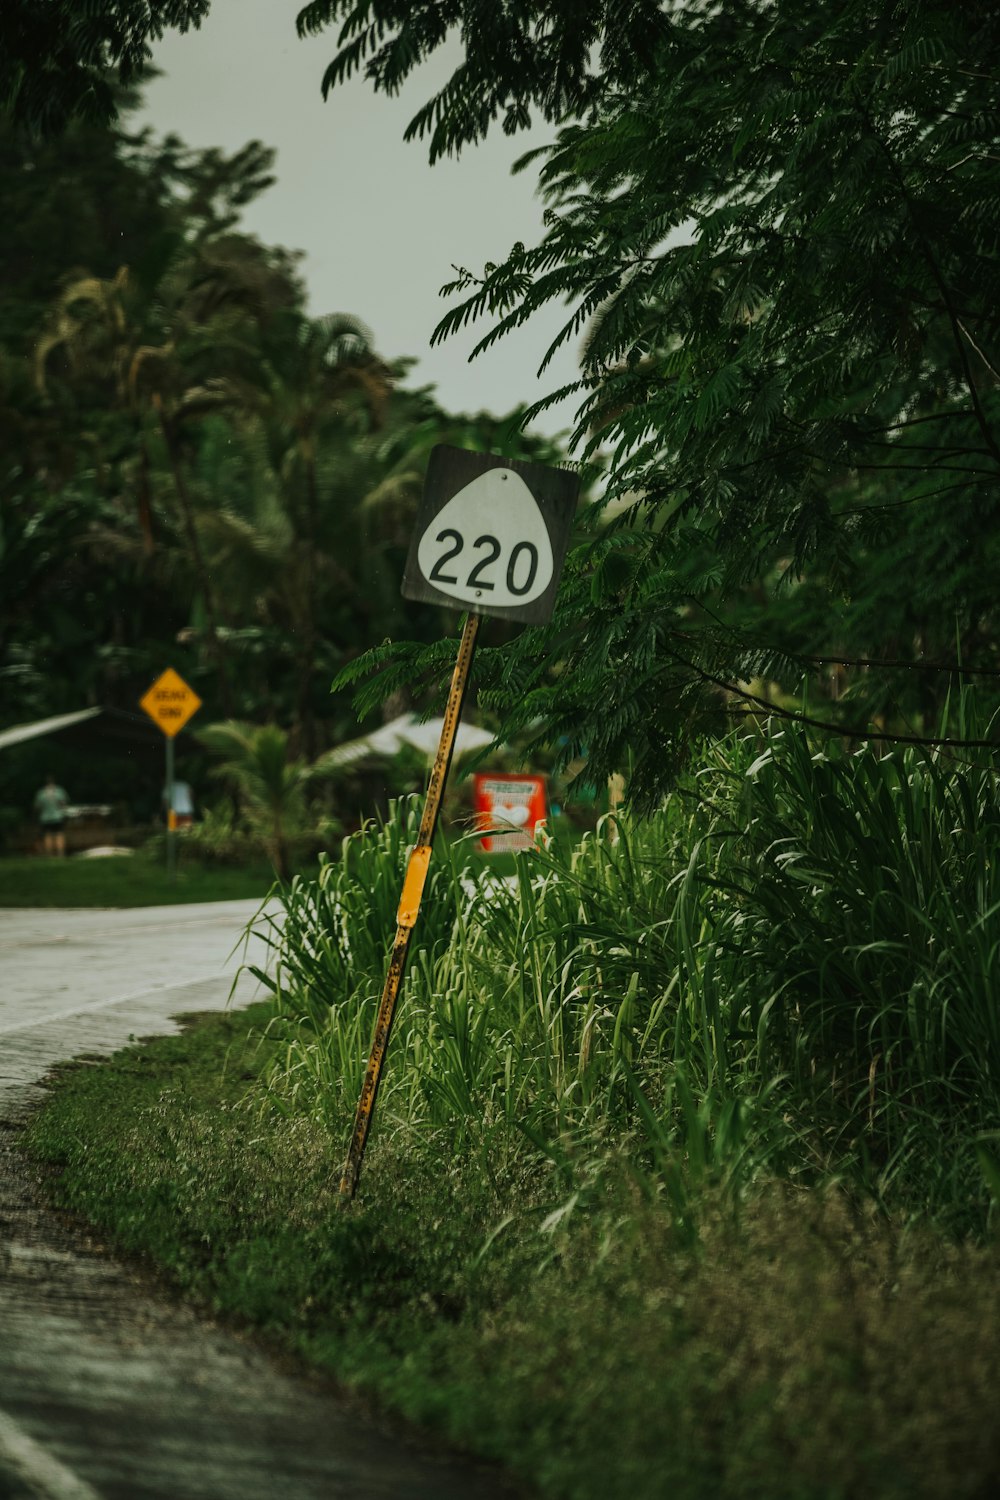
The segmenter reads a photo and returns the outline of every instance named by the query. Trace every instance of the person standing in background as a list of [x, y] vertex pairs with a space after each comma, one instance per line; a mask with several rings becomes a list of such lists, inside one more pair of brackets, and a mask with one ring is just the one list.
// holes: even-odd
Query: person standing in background
[[64, 789], [58, 785], [51, 773], [46, 778], [45, 784], [37, 793], [34, 800], [34, 808], [39, 820], [45, 854], [65, 857], [65, 822], [69, 799]]
[[[163, 803], [167, 818], [168, 827], [172, 827], [177, 829], [191, 827], [194, 816], [194, 802], [192, 790], [186, 781], [175, 780], [172, 784], [172, 808], [166, 786], [163, 791]], [[174, 815], [171, 823], [171, 811]]]

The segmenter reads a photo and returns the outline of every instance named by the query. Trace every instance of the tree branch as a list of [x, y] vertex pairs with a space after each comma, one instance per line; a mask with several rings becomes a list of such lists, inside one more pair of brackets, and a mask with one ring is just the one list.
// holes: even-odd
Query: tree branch
[[875, 129], [870, 117], [864, 116], [871, 135], [885, 156], [898, 183], [923, 255], [933, 280], [938, 288], [952, 329], [953, 337], [978, 426], [991, 456], [1000, 468], [1000, 450], [982, 406], [969, 361], [961, 324], [946, 281], [922, 226], [921, 220], [903, 172], [886, 143]]
[[768, 714], [841, 736], [859, 740], [874, 740], [895, 744], [910, 744], [934, 747], [951, 747], [1000, 749], [1000, 741], [977, 738], [902, 735], [860, 727], [838, 724], [786, 709], [721, 678], [674, 652], [668, 651], [671, 657], [701, 680], [710, 683], [726, 692], [766, 710]]
[[994, 378], [1000, 383], [1000, 372], [979, 346], [963, 322], [959, 320], [958, 327], [976, 353]]

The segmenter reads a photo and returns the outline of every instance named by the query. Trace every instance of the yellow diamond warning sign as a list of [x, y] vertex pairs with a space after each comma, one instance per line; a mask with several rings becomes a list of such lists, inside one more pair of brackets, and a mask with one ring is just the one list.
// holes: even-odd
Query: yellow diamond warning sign
[[201, 699], [171, 667], [163, 672], [140, 701], [140, 706], [154, 721], [167, 737], [172, 738], [180, 731], [201, 705]]

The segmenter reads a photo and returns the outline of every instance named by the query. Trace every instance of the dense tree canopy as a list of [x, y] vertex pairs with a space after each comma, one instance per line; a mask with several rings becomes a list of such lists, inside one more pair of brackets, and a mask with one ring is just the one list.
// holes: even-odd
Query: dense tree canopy
[[[552, 301], [568, 306], [562, 339], [581, 343], [576, 455], [606, 465], [606, 504], [583, 519], [554, 625], [482, 654], [480, 674], [511, 729], [539, 721], [571, 757], [585, 748], [595, 778], [631, 760], [637, 790], [654, 797], [670, 777], [694, 693], [703, 688], [730, 712], [762, 697], [781, 707], [809, 672], [815, 717], [861, 731], [926, 734], [936, 727], [952, 681], [948, 668], [974, 675], [989, 702], [1000, 665], [1000, 633], [991, 584], [1000, 554], [999, 330], [1000, 125], [994, 88], [1000, 17], [988, 0], [955, 6], [944, 0], [848, 0], [845, 4], [631, 0], [312, 0], [298, 17], [303, 34], [340, 26], [324, 89], [361, 70], [376, 88], [393, 93], [450, 38], [462, 42], [461, 64], [416, 114], [407, 133], [427, 138], [432, 157], [473, 146], [493, 127], [514, 134], [539, 116], [555, 128], [553, 145], [526, 158], [548, 202], [541, 243], [515, 246], [481, 271], [460, 271], [438, 337], [482, 321], [481, 351]], [[6, 94], [14, 116], [44, 129], [89, 106], [80, 71], [117, 67], [127, 77], [141, 67], [145, 40], [164, 25], [197, 24], [206, 5], [101, 0], [79, 25], [59, 28], [63, 5], [7, 7]], [[192, 156], [175, 144], [161, 149], [163, 171], [197, 178], [212, 209], [184, 253], [198, 241], [203, 285], [225, 285], [203, 262], [268, 165]], [[398, 643], [373, 655], [374, 695], [443, 669], [449, 649]], [[130, 277], [153, 289], [175, 261], [177, 228], [155, 199]], [[216, 417], [161, 410], [150, 453], [175, 434], [175, 458], [200, 452], [193, 435], [233, 416], [215, 386]], [[38, 271], [22, 256], [26, 296], [14, 313], [16, 344], [37, 322]], [[38, 432], [39, 411], [17, 399], [23, 440]], [[425, 635], [396, 606], [393, 633]], [[5, 389], [23, 388], [23, 375], [8, 369]], [[154, 348], [173, 337], [161, 319]], [[83, 267], [109, 280], [116, 266]]]
[[548, 121], [594, 114], [609, 90], [643, 86], [658, 65], [660, 44], [669, 36], [669, 23], [659, 0], [506, 0], [500, 4], [478, 0], [390, 0], [311, 0], [299, 14], [299, 33], [314, 34], [340, 21], [339, 50], [323, 77], [324, 93], [360, 69], [378, 90], [395, 93], [412, 71], [457, 33], [464, 49], [464, 61], [444, 87], [416, 114], [407, 131], [407, 138], [429, 136], [431, 160], [482, 139], [498, 118], [509, 135], [529, 126], [533, 107]]
[[[563, 339], [582, 339], [577, 452], [609, 454], [608, 504], [574, 554], [559, 616], [550, 632], [526, 632], [515, 655], [483, 664], [518, 721], [539, 713], [601, 772], [635, 755], [641, 785], [654, 794], [669, 774], [681, 716], [676, 696], [694, 682], [733, 689], [769, 677], [791, 686], [815, 656], [898, 664], [855, 671], [841, 721], [863, 727], [869, 714], [933, 713], [947, 684], [921, 668], [947, 662], [992, 672], [999, 662], [992, 580], [1000, 547], [1000, 261], [1000, 127], [995, 88], [1000, 16], [993, 5], [856, 0], [832, 8], [809, 0], [658, 4], [379, 5], [317, 0], [299, 18], [304, 29], [343, 22], [328, 85], [363, 67], [376, 87], [391, 91], [455, 30], [466, 58], [409, 128], [430, 137], [432, 155], [477, 141], [495, 121], [510, 132], [527, 123], [532, 106], [560, 126], [552, 147], [530, 155], [548, 203], [544, 239], [457, 279], [438, 337], [485, 319], [480, 351], [552, 300], [569, 304]], [[402, 652], [401, 671], [429, 662]]]
[[[338, 669], [390, 632], [421, 640], [440, 633], [440, 618], [399, 598], [398, 581], [429, 446], [444, 439], [487, 448], [510, 426], [517, 451], [552, 456], [551, 444], [517, 435], [517, 420], [446, 414], [429, 390], [406, 389], [407, 360], [385, 360], [362, 324], [348, 313], [309, 316], [294, 253], [257, 242], [240, 227], [241, 207], [269, 184], [272, 153], [255, 141], [231, 155], [78, 121], [49, 139], [25, 131], [0, 114], [0, 190], [17, 209], [0, 227], [0, 726], [94, 704], [130, 710], [165, 664], [177, 668], [204, 700], [203, 723], [222, 716], [274, 722], [307, 760], [357, 726], [348, 698], [331, 701], [329, 686]], [[91, 794], [105, 801], [107, 772], [95, 767]]]
[[150, 57], [149, 44], [173, 28], [183, 31], [198, 25], [208, 12], [210, 0], [86, 0], [5, 0], [0, 12], [0, 108], [15, 124], [48, 134], [59, 131], [74, 118], [107, 123], [117, 114], [116, 85], [138, 81]]

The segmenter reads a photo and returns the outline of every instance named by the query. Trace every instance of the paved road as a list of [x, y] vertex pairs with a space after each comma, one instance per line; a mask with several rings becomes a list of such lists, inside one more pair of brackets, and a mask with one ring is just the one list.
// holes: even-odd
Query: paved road
[[[279, 1366], [250, 1342], [199, 1319], [112, 1258], [81, 1229], [49, 1211], [16, 1148], [17, 1124], [44, 1093], [42, 1079], [52, 1064], [79, 1054], [109, 1053], [133, 1038], [174, 1030], [176, 1014], [224, 1007], [244, 953], [236, 950], [254, 903], [229, 902], [127, 911], [0, 911], [0, 1396], [0, 1500], [39, 1496], [54, 1500], [384, 1500], [489, 1500], [515, 1494], [490, 1471], [425, 1449], [338, 1401], [327, 1387]], [[252, 1000], [257, 982], [244, 975], [236, 999]], [[267, 952], [257, 943], [248, 956], [260, 964]]]
[[[264, 968], [268, 951], [258, 939], [247, 945], [243, 937], [259, 903], [230, 902], [124, 910], [0, 910], [0, 1104], [8, 1111], [37, 1097], [37, 1086], [52, 1064], [82, 1052], [106, 1054], [137, 1036], [176, 1030], [172, 1017], [185, 1011], [223, 1008], [244, 957]], [[259, 989], [251, 975], [242, 976], [237, 998], [248, 1002]]]

